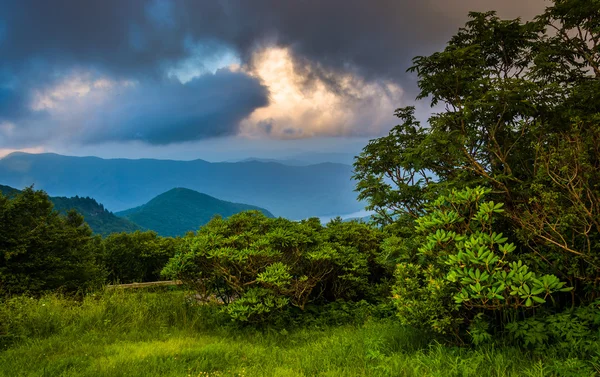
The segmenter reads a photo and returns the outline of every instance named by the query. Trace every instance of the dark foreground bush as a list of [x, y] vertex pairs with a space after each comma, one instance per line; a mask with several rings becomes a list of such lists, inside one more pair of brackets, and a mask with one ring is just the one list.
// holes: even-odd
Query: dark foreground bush
[[53, 205], [44, 191], [35, 191], [31, 188], [26, 188], [21, 192], [9, 198], [0, 194], [0, 295], [28, 293], [35, 294], [59, 289], [66, 292], [80, 291], [101, 285], [104, 281], [105, 274], [99, 260], [100, 240], [98, 236], [94, 237], [90, 229], [78, 213], [71, 211], [64, 216], [53, 210]]
[[160, 273], [169, 259], [173, 256], [179, 239], [175, 238], [159, 237], [155, 231], [149, 231], [143, 232], [137, 231], [133, 233], [117, 233], [109, 235], [103, 242], [104, 248], [103, 261], [107, 269], [109, 282], [129, 283], [138, 282], [147, 282], [160, 280]]

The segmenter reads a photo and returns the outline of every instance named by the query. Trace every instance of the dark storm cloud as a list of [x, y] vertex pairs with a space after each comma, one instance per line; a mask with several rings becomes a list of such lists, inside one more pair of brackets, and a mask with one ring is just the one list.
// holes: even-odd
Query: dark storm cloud
[[58, 63], [70, 60], [79, 64], [95, 64], [117, 72], [132, 74], [146, 74], [159, 68], [163, 64], [182, 58], [187, 53], [183, 41], [187, 37], [197, 39], [215, 39], [235, 47], [243, 57], [247, 57], [256, 44], [269, 40], [291, 48], [297, 55], [327, 66], [357, 69], [371, 77], [384, 76], [398, 79], [402, 77], [412, 57], [417, 54], [429, 52], [444, 42], [462, 23], [470, 9], [484, 10], [497, 8], [502, 14], [512, 17], [533, 15], [542, 8], [543, 0], [419, 0], [251, 0], [87, 0], [56, 0], [50, 1], [28, 0], [0, 0], [0, 19], [4, 20], [5, 39], [0, 44], [0, 52], [5, 62], [19, 63], [35, 57]]
[[23, 94], [19, 91], [9, 88], [4, 87], [0, 87], [0, 122], [5, 118], [11, 118], [24, 110], [24, 102]]
[[218, 71], [213, 75], [205, 75], [194, 79], [184, 85], [174, 80], [157, 83], [145, 83], [126, 90], [125, 94], [95, 109], [86, 125], [83, 137], [83, 142], [92, 143], [107, 141], [123, 141], [138, 140], [153, 144], [165, 144], [202, 139], [211, 137], [237, 134], [239, 122], [256, 108], [267, 105], [267, 95], [266, 88], [244, 74], [223, 69]]
[[12, 69], [18, 69], [23, 63], [27, 64], [37, 61], [45, 63], [51, 68], [74, 64], [85, 66], [89, 64], [123, 74], [145, 74], [155, 69], [157, 62], [181, 56], [183, 49], [179, 34], [163, 33], [160, 27], [153, 27], [152, 17], [146, 17], [146, 1], [94, 0], [90, 1], [68, 0], [39, 1], [29, 0], [0, 0], [0, 18], [4, 22], [5, 35], [0, 44], [0, 53], [3, 58], [2, 63]]
[[[251, 64], [250, 56], [257, 47], [272, 44], [289, 48], [299, 73], [304, 72], [308, 83], [311, 75], [317, 75], [335, 89], [336, 77], [327, 74], [333, 71], [357, 73], [368, 80], [393, 80], [409, 90], [415, 78], [405, 73], [413, 56], [428, 53], [441, 47], [465, 20], [467, 11], [500, 8], [501, 15], [529, 17], [542, 9], [542, 0], [237, 0], [0, 0], [0, 118], [18, 121], [36, 89], [50, 86], [74, 70], [87, 70], [115, 79], [136, 80], [145, 91], [130, 99], [129, 111], [115, 111], [112, 120], [121, 126], [106, 133], [88, 133], [102, 139], [132, 138], [132, 134], [150, 142], [161, 143], [230, 133], [236, 128], [231, 124], [267, 101], [265, 90], [252, 78], [243, 74], [232, 75], [226, 79], [208, 78], [202, 83], [189, 83], [176, 89], [164, 85], [168, 70], [190, 56], [199, 43], [202, 60], [217, 57], [226, 49], [234, 50], [245, 64]], [[211, 85], [234, 87], [230, 95], [218, 95], [210, 99]], [[182, 103], [196, 106], [197, 112], [191, 112]], [[215, 130], [210, 133], [211, 121]]]
[[543, 9], [544, 0], [289, 0], [232, 0], [210, 1], [185, 0], [175, 2], [174, 12], [177, 18], [186, 22], [185, 28], [199, 35], [207, 33], [235, 46], [246, 59], [257, 44], [273, 42], [290, 48], [301, 65], [303, 60], [328, 68], [339, 70], [355, 71], [371, 79], [384, 78], [404, 82], [407, 78], [406, 70], [410, 65], [413, 57], [420, 54], [428, 54], [441, 47], [458, 28], [463, 25], [470, 10], [483, 11], [495, 9], [504, 17], [530, 17]]
[[[210, 34], [190, 28], [183, 13], [173, 14], [172, 3], [164, 1], [126, 1], [114, 0], [92, 1], [11, 1], [0, 1], [0, 122], [11, 122], [10, 132], [0, 129], [0, 147], [20, 147], [38, 143], [50, 137], [89, 143], [120, 140], [142, 140], [155, 145], [232, 134], [237, 131], [238, 123], [255, 109], [268, 104], [268, 91], [258, 80], [240, 72], [234, 73], [224, 69], [216, 73], [206, 72], [201, 76], [184, 84], [167, 77], [168, 70], [189, 55], [197, 39], [202, 39], [201, 58], [219, 57], [227, 47], [226, 41], [216, 41]], [[128, 80], [137, 82], [111, 101], [105, 101], [97, 106], [85, 106], [86, 116], [77, 112], [77, 103], [73, 101], [73, 114], [43, 120], [43, 114], [52, 114], [52, 109], [33, 110], [31, 106], [35, 99], [35, 94], [49, 90], [69, 78], [73, 72], [91, 72], [91, 76], [117, 80]], [[208, 5], [201, 10], [207, 20], [213, 19]], [[70, 122], [77, 123], [84, 128], [79, 130], [66, 126]]]
[[[237, 134], [240, 122], [256, 109], [268, 104], [268, 89], [253, 78], [242, 72], [233, 72], [227, 69], [220, 69], [214, 73], [204, 74], [183, 84], [178, 80], [165, 78], [157, 80], [110, 82], [90, 76], [70, 77], [68, 82], [75, 82], [73, 89], [83, 88], [87, 94], [62, 96], [69, 91], [61, 88], [50, 94], [42, 91], [36, 100], [37, 111], [15, 113], [14, 117], [0, 115], [0, 147], [20, 148], [57, 138], [64, 142], [87, 144], [110, 142], [141, 141], [148, 144], [161, 145]], [[5, 108], [2, 104], [2, 91], [0, 91], [0, 108]], [[8, 122], [12, 127], [2, 127], [4, 122]]]

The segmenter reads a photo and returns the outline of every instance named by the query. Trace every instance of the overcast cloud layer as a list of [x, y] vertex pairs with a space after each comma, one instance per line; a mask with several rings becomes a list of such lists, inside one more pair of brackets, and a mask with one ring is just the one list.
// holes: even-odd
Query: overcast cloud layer
[[0, 149], [35, 148], [57, 142], [82, 144], [136, 141], [154, 145], [164, 145], [216, 137], [238, 135], [252, 139], [284, 139], [347, 136], [379, 136], [393, 125], [393, 109], [411, 102], [415, 94], [414, 77], [405, 73], [413, 56], [438, 50], [465, 20], [468, 10], [498, 10], [501, 16], [529, 18], [543, 10], [543, 0], [326, 0], [131, 0], [61, 0], [45, 1], [23, 0], [0, 0]]

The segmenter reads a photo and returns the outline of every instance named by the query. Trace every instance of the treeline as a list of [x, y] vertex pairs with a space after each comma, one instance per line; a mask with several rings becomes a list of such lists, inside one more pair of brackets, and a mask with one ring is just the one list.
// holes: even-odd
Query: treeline
[[385, 303], [389, 295], [394, 265], [387, 263], [382, 247], [384, 233], [376, 228], [364, 223], [333, 220], [324, 227], [317, 218], [296, 222], [280, 218], [269, 218], [256, 210], [233, 215], [227, 219], [215, 218], [194, 235], [184, 238], [179, 252], [169, 262], [163, 272], [166, 276], [183, 280], [188, 286], [193, 287], [203, 301], [217, 300], [225, 304], [223, 310], [233, 321], [255, 324], [270, 324], [289, 320], [304, 313], [330, 309], [332, 304], [348, 304], [347, 309], [358, 303], [376, 306]]
[[195, 298], [202, 302], [220, 303], [220, 310], [235, 323], [260, 326], [284, 326], [317, 318], [328, 323], [340, 323], [358, 317], [363, 318], [379, 310], [378, 316], [391, 315], [389, 300], [394, 264], [385, 253], [384, 232], [366, 223], [335, 220], [324, 226], [315, 218], [298, 222], [268, 217], [260, 211], [241, 212], [226, 219], [217, 216], [195, 233], [176, 238], [158, 236], [155, 232], [114, 233], [104, 238], [93, 234], [81, 215], [72, 210], [64, 214], [56, 211], [46, 193], [27, 188], [9, 197], [0, 196], [0, 299], [18, 295], [40, 296], [52, 292], [80, 295], [100, 290], [105, 284], [154, 281], [164, 279], [179, 279], [196, 292]]
[[80, 214], [74, 211], [62, 213], [55, 209], [51, 200], [45, 192], [27, 188], [8, 197], [0, 194], [0, 293], [4, 295], [26, 293], [35, 295], [50, 291], [59, 290], [63, 292], [84, 292], [99, 287], [108, 282], [119, 282], [124, 283], [160, 280], [160, 272], [166, 263], [174, 254], [178, 239], [160, 237], [154, 232], [114, 233], [103, 239], [98, 235], [94, 235]]

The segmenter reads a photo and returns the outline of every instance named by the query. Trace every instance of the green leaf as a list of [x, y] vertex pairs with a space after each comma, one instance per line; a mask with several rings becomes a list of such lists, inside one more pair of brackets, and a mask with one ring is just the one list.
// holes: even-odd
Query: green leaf
[[543, 304], [547, 302], [542, 298], [537, 296], [532, 296], [531, 298], [538, 303]]

